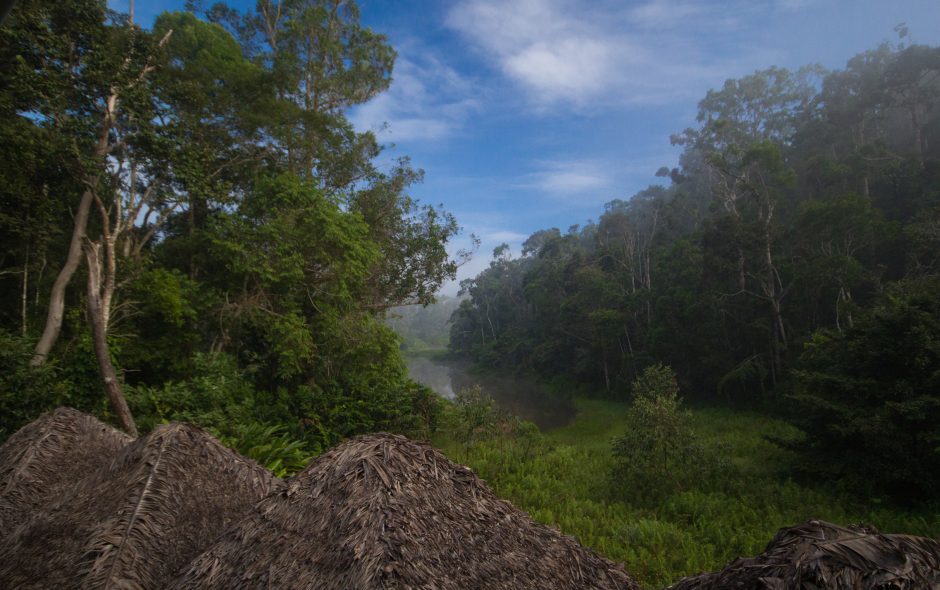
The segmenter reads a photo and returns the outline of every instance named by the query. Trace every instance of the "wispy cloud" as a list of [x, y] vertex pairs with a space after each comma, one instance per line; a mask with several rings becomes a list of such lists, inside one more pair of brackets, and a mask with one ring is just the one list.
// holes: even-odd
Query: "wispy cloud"
[[429, 50], [411, 43], [399, 48], [400, 56], [396, 62], [391, 89], [352, 111], [349, 118], [357, 129], [374, 131], [382, 141], [439, 140], [451, 135], [460, 129], [469, 115], [479, 108], [479, 98], [474, 95], [471, 82], [463, 77], [454, 69], [443, 62]]
[[782, 8], [788, 10], [798, 10], [814, 4], [818, 3], [819, 0], [777, 0], [778, 5]]
[[528, 238], [528, 235], [513, 231], [503, 230], [487, 232], [482, 236], [486, 241], [513, 244], [517, 244], [522, 242]]
[[711, 14], [707, 7], [700, 2], [692, 1], [658, 0], [653, 0], [630, 8], [627, 12], [629, 20], [635, 24], [647, 28], [673, 28], [682, 25], [685, 20], [691, 18], [698, 18]]
[[[626, 7], [614, 0], [520, 0], [508, 3], [501, 0], [467, 0], [454, 6], [447, 18], [447, 25], [458, 31], [509, 78], [526, 90], [529, 101], [537, 109], [549, 109], [560, 105], [582, 109], [629, 104], [659, 104], [694, 99], [729, 76], [740, 75], [767, 64], [768, 53], [716, 50], [714, 40], [723, 36], [722, 43], [728, 43], [729, 33], [739, 28], [743, 19], [760, 11], [748, 0], [734, 0], [720, 4], [704, 0], [651, 0]], [[812, 0], [771, 0], [791, 4]]]
[[518, 188], [536, 189], [555, 197], [574, 197], [588, 193], [594, 193], [610, 185], [610, 179], [601, 163], [590, 161], [544, 161], [538, 163], [538, 170], [523, 176], [517, 184]]

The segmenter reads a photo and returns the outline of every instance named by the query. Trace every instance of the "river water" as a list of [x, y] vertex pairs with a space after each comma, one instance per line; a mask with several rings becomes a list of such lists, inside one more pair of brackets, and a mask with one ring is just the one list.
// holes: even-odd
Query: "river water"
[[433, 359], [421, 356], [408, 356], [406, 360], [410, 377], [416, 381], [430, 388], [443, 397], [453, 399], [457, 392], [479, 384], [500, 409], [536, 424], [542, 430], [564, 426], [572, 421], [576, 411], [570, 400], [551, 395], [531, 380], [493, 375], [480, 375], [470, 371], [470, 366], [467, 362]]

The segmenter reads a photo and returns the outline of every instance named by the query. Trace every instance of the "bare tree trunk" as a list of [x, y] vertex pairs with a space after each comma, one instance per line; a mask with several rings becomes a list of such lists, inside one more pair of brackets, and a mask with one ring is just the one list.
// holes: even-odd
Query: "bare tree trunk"
[[94, 349], [104, 389], [121, 426], [130, 436], [137, 437], [138, 433], [135, 423], [122, 391], [121, 385], [111, 360], [107, 340], [107, 334], [102, 307], [100, 286], [101, 280], [101, 269], [99, 259], [99, 251], [100, 245], [86, 239], [83, 244], [83, 248], [88, 268], [87, 294], [88, 298], [88, 319], [92, 334]]
[[924, 163], [923, 130], [917, 110], [917, 104], [915, 103], [909, 107], [910, 117], [914, 136], [913, 140], [915, 153], [918, 162], [922, 167]]
[[629, 353], [630, 363], [634, 381], [638, 378], [638, 374], [636, 368], [635, 358], [629, 331], [628, 326], [625, 322], [623, 326]]
[[28, 278], [30, 259], [30, 243], [27, 241], [26, 248], [26, 254], [23, 269], [23, 273], [21, 295], [21, 332], [24, 337], [28, 331]]
[[835, 305], [835, 321], [837, 330], [841, 335], [843, 332], [840, 321], [840, 302], [842, 299], [843, 294], [843, 290], [840, 288], [836, 298]]
[[[31, 367], [43, 364], [59, 336], [63, 318], [65, 299], [65, 291], [81, 261], [82, 253], [82, 243], [85, 237], [89, 213], [93, 198], [94, 189], [98, 182], [98, 175], [97, 171], [82, 178], [86, 187], [74, 217], [73, 231], [66, 260], [55, 281], [50, 294], [49, 307], [43, 333], [34, 350], [34, 355], [30, 362]], [[96, 162], [103, 161], [108, 152], [110, 131], [113, 119], [114, 110], [117, 106], [117, 94], [113, 92], [108, 99], [105, 113], [102, 122], [95, 153]]]
[[[55, 281], [52, 288], [46, 322], [42, 335], [37, 343], [30, 365], [35, 366], [43, 364], [58, 338], [63, 318], [65, 298], [65, 291], [81, 260], [84, 240], [86, 236], [88, 217], [90, 209], [99, 180], [100, 170], [97, 169], [81, 178], [85, 189], [74, 218], [73, 231], [66, 260]], [[105, 104], [95, 154], [95, 163], [103, 164], [111, 146], [110, 133], [116, 118], [119, 101], [119, 87], [112, 86]], [[148, 63], [142, 70], [137, 78], [138, 82], [143, 80], [155, 67]], [[170, 29], [157, 45], [162, 47], [173, 33]], [[133, 25], [133, 2], [131, 2], [131, 17], [130, 24]], [[129, 56], [125, 61], [122, 70], [126, 68], [130, 62]]]

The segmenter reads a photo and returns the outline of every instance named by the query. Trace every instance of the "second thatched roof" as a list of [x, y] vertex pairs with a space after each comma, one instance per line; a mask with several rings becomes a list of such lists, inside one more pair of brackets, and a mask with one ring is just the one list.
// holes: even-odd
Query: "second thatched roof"
[[[55, 501], [33, 512], [13, 533], [0, 539], [0, 587], [23, 588], [113, 588], [134, 589], [163, 588], [172, 576], [266, 495], [284, 484], [262, 467], [225, 447], [202, 429], [184, 424], [164, 425], [107, 457], [104, 464], [78, 478], [78, 473], [69, 473], [75, 480], [68, 492], [58, 489]], [[85, 420], [70, 414], [65, 419]]]
[[845, 527], [814, 520], [779, 531], [763, 553], [755, 557], [738, 558], [720, 571], [689, 577], [672, 586], [669, 590], [717, 590], [730, 588], [778, 590], [827, 589], [850, 590], [928, 590], [940, 588], [940, 544], [937, 540], [906, 535], [883, 535], [867, 527]]
[[282, 490], [259, 503], [250, 515], [227, 532], [184, 570], [169, 587], [178, 589], [241, 588], [304, 588], [331, 589], [430, 588], [441, 590], [472, 588], [505, 589], [635, 589], [639, 588], [622, 567], [597, 556], [571, 538], [540, 524], [498, 497], [467, 468], [453, 463], [429, 445], [395, 435], [377, 434], [351, 439], [319, 457]]

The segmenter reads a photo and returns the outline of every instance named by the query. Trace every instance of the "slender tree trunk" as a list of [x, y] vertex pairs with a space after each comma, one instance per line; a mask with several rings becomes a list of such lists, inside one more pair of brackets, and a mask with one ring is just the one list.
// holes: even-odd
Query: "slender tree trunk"
[[23, 268], [23, 272], [21, 294], [21, 332], [24, 337], [28, 331], [28, 288], [30, 256], [30, 243], [27, 242], [26, 247], [25, 260]]
[[40, 301], [40, 291], [39, 287], [42, 283], [43, 274], [47, 263], [45, 251], [46, 247], [43, 244], [41, 262], [35, 282], [36, 283], [36, 287], [34, 291], [34, 298], [33, 307], [39, 307]]
[[634, 382], [638, 378], [638, 374], [636, 368], [635, 358], [629, 331], [627, 324], [625, 323], [623, 327], [629, 353], [630, 364]]
[[135, 423], [122, 391], [121, 385], [111, 360], [107, 340], [107, 332], [101, 298], [101, 288], [100, 245], [86, 239], [83, 244], [83, 248], [88, 268], [87, 294], [88, 298], [88, 319], [92, 334], [94, 349], [104, 389], [121, 426], [130, 435], [136, 437], [138, 433]]
[[[69, 248], [65, 263], [56, 278], [51, 291], [46, 322], [43, 332], [34, 350], [34, 354], [30, 364], [36, 366], [43, 364], [59, 336], [63, 319], [66, 290], [82, 259], [82, 245], [86, 232], [89, 213], [93, 200], [94, 189], [98, 183], [98, 169], [82, 178], [86, 187], [74, 217], [73, 230]], [[114, 112], [117, 107], [117, 94], [113, 92], [108, 99], [95, 151], [95, 162], [102, 162], [107, 154], [110, 145], [109, 138]]]
[[773, 341], [772, 352], [772, 382], [775, 387], [778, 375], [782, 366], [781, 357], [781, 342], [784, 338], [781, 312], [776, 285], [775, 269], [772, 256], [769, 229], [765, 228], [765, 262], [767, 269], [766, 283], [764, 290], [770, 304], [773, 325], [772, 336]]
[[922, 127], [918, 113], [916, 104], [912, 104], [909, 109], [912, 128], [914, 136], [913, 141], [915, 153], [918, 162], [922, 167], [924, 164], [924, 157], [923, 134]]
[[[116, 252], [115, 243], [119, 235], [120, 227], [116, 227], [114, 231], [109, 233], [103, 238], [105, 252], [104, 253], [106, 267], [104, 276], [103, 285], [99, 273], [99, 287], [101, 294], [101, 314], [106, 334], [110, 323], [110, 317], [111, 305], [116, 286]], [[116, 221], [117, 225], [121, 221]]]
[[835, 305], [835, 320], [837, 331], [841, 334], [843, 333], [840, 321], [840, 302], [842, 299], [843, 294], [843, 290], [840, 288], [836, 298]]

